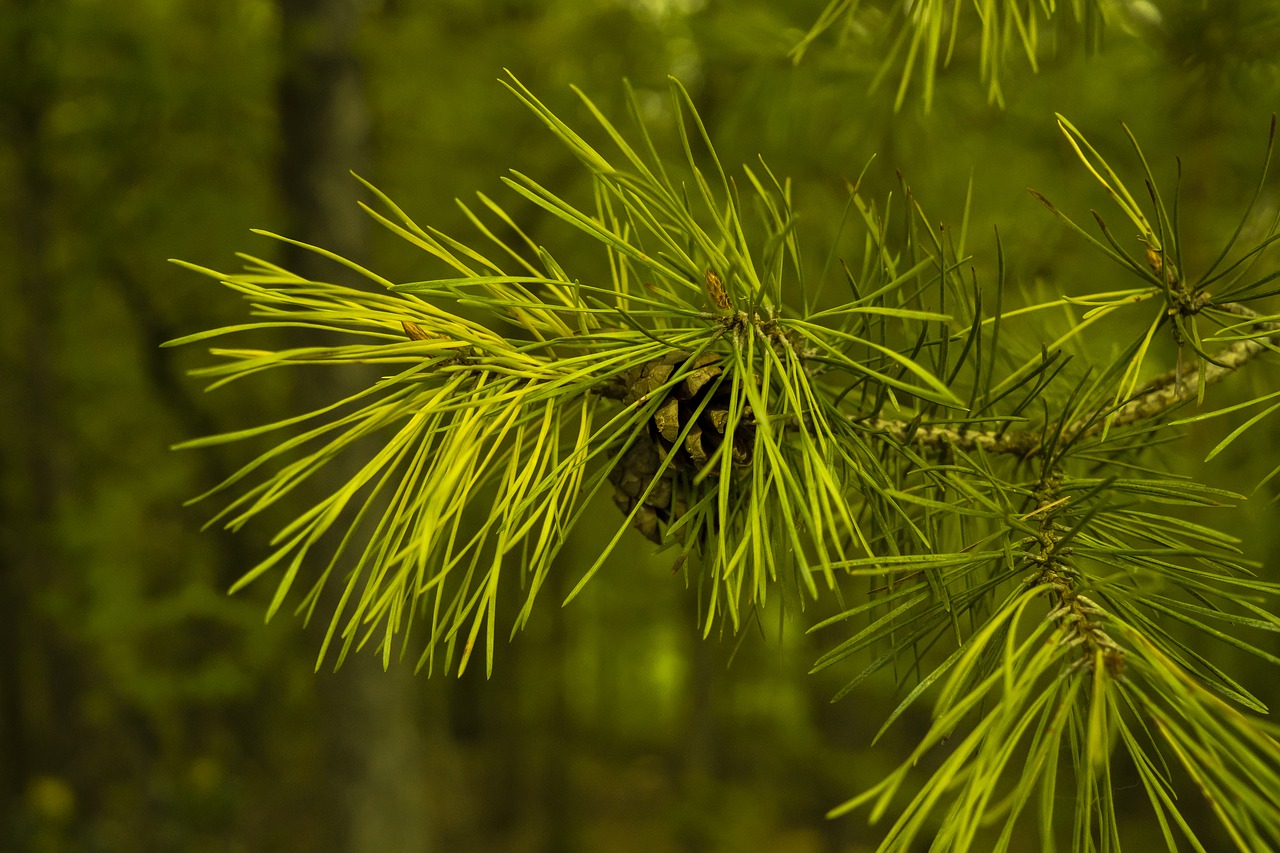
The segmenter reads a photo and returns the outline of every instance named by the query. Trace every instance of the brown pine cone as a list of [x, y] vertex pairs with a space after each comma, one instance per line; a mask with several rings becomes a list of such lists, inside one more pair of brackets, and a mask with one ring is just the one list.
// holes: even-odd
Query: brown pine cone
[[[675, 494], [673, 472], [698, 472], [723, 443], [731, 404], [731, 383], [723, 380], [712, 394], [713, 382], [723, 371], [719, 355], [704, 353], [694, 360], [679, 383], [660, 392], [665, 396], [644, 432], [639, 434], [608, 476], [615, 487], [614, 501], [625, 514], [633, 511], [667, 454], [675, 453], [670, 465], [633, 517], [633, 526], [656, 544], [663, 542], [659, 523], [668, 523], [688, 505], [685, 495]], [[611, 396], [620, 396], [626, 405], [639, 403], [669, 381], [673, 373], [689, 361], [690, 353], [674, 350], [625, 373]], [[750, 409], [746, 409], [733, 434], [732, 465], [740, 469], [751, 464], [754, 428], [750, 421]], [[688, 431], [678, 448], [676, 444], [687, 426]], [[719, 467], [711, 469], [711, 476], [717, 476]]]

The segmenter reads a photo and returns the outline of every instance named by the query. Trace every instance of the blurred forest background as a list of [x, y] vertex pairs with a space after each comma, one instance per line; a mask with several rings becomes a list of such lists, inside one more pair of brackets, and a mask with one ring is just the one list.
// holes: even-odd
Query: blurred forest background
[[[372, 227], [355, 204], [367, 195], [347, 170], [370, 178], [420, 222], [459, 236], [469, 227], [452, 200], [481, 191], [499, 198], [572, 271], [573, 236], [562, 224], [503, 190], [498, 178], [514, 167], [562, 193], [588, 192], [583, 171], [496, 80], [506, 67], [568, 119], [586, 116], [567, 86], [577, 84], [620, 121], [624, 76], [635, 85], [659, 135], [675, 146], [665, 92], [669, 73], [689, 87], [727, 166], [763, 157], [778, 175], [791, 175], [810, 263], [821, 264], [835, 236], [848, 187], [874, 153], [866, 194], [883, 197], [903, 174], [931, 216], [958, 224], [972, 179], [971, 241], [980, 277], [993, 271], [992, 226], [999, 226], [1017, 288], [1098, 291], [1122, 274], [1091, 254], [1025, 191], [1033, 185], [1075, 216], [1107, 203], [1057, 132], [1053, 112], [1063, 112], [1115, 161], [1129, 162], [1120, 120], [1132, 127], [1157, 174], [1171, 181], [1181, 155], [1183, 231], [1193, 256], [1211, 257], [1229, 235], [1258, 175], [1269, 115], [1280, 103], [1280, 4], [1258, 0], [1160, 0], [1153, 4], [1115, 2], [1102, 53], [1086, 57], [1081, 30], [1065, 23], [1047, 39], [1038, 74], [1013, 56], [1002, 111], [988, 104], [971, 33], [962, 39], [926, 113], [914, 90], [894, 113], [895, 76], [868, 91], [885, 49], [885, 2], [864, 2], [860, 27], [820, 40], [797, 67], [786, 56], [826, 4], [814, 0], [3, 0], [0, 20], [0, 449], [0, 849], [43, 851], [859, 851], [875, 847], [862, 815], [826, 822], [824, 811], [879, 778], [914, 735], [908, 718], [873, 750], [868, 746], [892, 699], [828, 701], [852, 671], [805, 675], [829, 639], [803, 630], [835, 605], [734, 637], [699, 638], [692, 593], [638, 534], [571, 607], [559, 610], [550, 589], [529, 630], [499, 650], [493, 677], [430, 678], [359, 655], [337, 672], [312, 672], [320, 631], [286, 615], [262, 625], [270, 583], [229, 598], [225, 590], [263, 555], [265, 528], [235, 536], [199, 531], [213, 505], [182, 506], [249, 459], [245, 446], [172, 454], [173, 442], [286, 416], [318, 392], [278, 376], [208, 395], [184, 371], [210, 361], [197, 347], [161, 351], [161, 341], [243, 318], [244, 305], [224, 289], [165, 262], [170, 256], [225, 270], [239, 249], [311, 272], [314, 262], [246, 231], [253, 225], [333, 248], [397, 280], [422, 277], [423, 260]], [[1211, 482], [1244, 487], [1269, 469], [1280, 441], [1259, 452], [1239, 447], [1200, 471], [1205, 445], [1188, 451], [1186, 469]], [[1220, 523], [1249, 540], [1252, 557], [1280, 554], [1274, 507], [1264, 497]], [[1272, 213], [1279, 200], [1272, 182], [1262, 203]]]

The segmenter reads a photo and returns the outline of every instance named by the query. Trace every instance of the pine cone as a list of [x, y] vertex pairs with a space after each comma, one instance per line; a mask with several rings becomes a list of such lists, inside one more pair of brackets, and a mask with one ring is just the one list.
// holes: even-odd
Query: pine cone
[[[674, 454], [670, 465], [633, 517], [633, 526], [654, 543], [663, 543], [659, 523], [668, 523], [682, 512], [688, 501], [675, 486], [674, 473], [699, 471], [723, 443], [731, 404], [731, 385], [726, 380], [712, 393], [713, 380], [723, 372], [719, 356], [706, 352], [693, 361], [681, 382], [660, 392], [665, 396], [644, 432], [639, 434], [608, 476], [615, 488], [614, 501], [624, 513], [632, 513], [667, 455]], [[668, 382], [672, 374], [689, 361], [689, 352], [673, 351], [626, 372], [613, 390], [628, 406], [640, 402]], [[743, 467], [751, 465], [754, 428], [750, 423], [750, 409], [746, 409], [733, 434], [732, 466]], [[689, 431], [678, 447], [677, 443], [687, 425]], [[705, 403], [705, 407], [695, 420], [695, 413]], [[718, 475], [719, 468], [712, 468], [711, 476]]]

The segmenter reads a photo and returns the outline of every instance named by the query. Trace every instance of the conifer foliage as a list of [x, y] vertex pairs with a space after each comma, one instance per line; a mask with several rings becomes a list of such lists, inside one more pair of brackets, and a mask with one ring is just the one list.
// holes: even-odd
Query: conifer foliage
[[[371, 185], [373, 219], [450, 269], [449, 277], [398, 283], [317, 247], [308, 247], [367, 278], [367, 288], [307, 280], [255, 257], [237, 274], [196, 268], [245, 297], [255, 320], [173, 341], [177, 345], [276, 328], [303, 329], [315, 345], [269, 350], [222, 346], [203, 375], [220, 384], [274, 368], [366, 364], [377, 370], [362, 392], [285, 421], [187, 443], [195, 447], [268, 435], [277, 443], [213, 491], [235, 494], [216, 518], [234, 529], [275, 506], [335, 459], [355, 459], [350, 480], [280, 528], [271, 553], [239, 582], [274, 581], [273, 613], [294, 596], [300, 611], [329, 621], [320, 660], [371, 645], [388, 661], [409, 654], [427, 671], [464, 669], [480, 651], [491, 669], [496, 634], [523, 626], [571, 531], [588, 520], [614, 532], [580, 571], [571, 601], [633, 530], [667, 551], [698, 588], [704, 629], [736, 628], [770, 602], [840, 601], [843, 611], [812, 626], [830, 647], [815, 667], [850, 667], [840, 699], [889, 667], [903, 680], [903, 698], [883, 726], [929, 701], [932, 725], [893, 773], [832, 811], [864, 809], [883, 826], [881, 850], [1008, 850], [1031, 826], [1047, 849], [1119, 850], [1123, 834], [1114, 799], [1118, 777], [1142, 787], [1168, 850], [1206, 849], [1181, 804], [1199, 794], [1240, 850], [1280, 849], [1280, 745], [1263, 703], [1205, 652], [1212, 641], [1276, 665], [1265, 639], [1280, 630], [1276, 583], [1237, 541], [1184, 511], [1235, 505], [1245, 496], [1180, 478], [1168, 463], [1183, 426], [1247, 408], [1252, 417], [1222, 437], [1212, 456], [1274, 419], [1280, 391], [1214, 409], [1208, 389], [1255, 370], [1274, 372], [1280, 317], [1273, 310], [1275, 220], [1247, 245], [1242, 240], [1267, 174], [1213, 263], [1189, 269], [1179, 230], [1178, 186], [1159, 186], [1132, 135], [1130, 150], [1102, 153], [1064, 116], [1061, 138], [1118, 211], [1084, 225], [1037, 192], [1047, 210], [1131, 279], [1127, 289], [1034, 302], [1007, 292], [1003, 246], [995, 268], [973, 273], [964, 231], [939, 230], [912, 196], [880, 200], [849, 194], [861, 252], [816, 281], [803, 259], [789, 184], [762, 165], [725, 169], [686, 91], [673, 80], [670, 93], [683, 158], [663, 159], [633, 96], [631, 121], [621, 128], [579, 92], [597, 127], [576, 130], [512, 77], [507, 85], [573, 152], [594, 179], [591, 205], [575, 205], [532, 177], [513, 171], [508, 188], [598, 247], [605, 275], [565, 268], [496, 201], [480, 196], [471, 241], [420, 226]], [[1141, 318], [1141, 333], [1098, 358], [1082, 358], [1075, 344], [1117, 311]], [[1035, 318], [1069, 316], [1057, 337], [1017, 357]], [[496, 603], [505, 584], [525, 591], [515, 624], [501, 624]], [[341, 590], [334, 612], [318, 613], [326, 584]], [[1177, 361], [1152, 368], [1166, 341], [1176, 345]], [[1116, 237], [1115, 219], [1141, 240]]]

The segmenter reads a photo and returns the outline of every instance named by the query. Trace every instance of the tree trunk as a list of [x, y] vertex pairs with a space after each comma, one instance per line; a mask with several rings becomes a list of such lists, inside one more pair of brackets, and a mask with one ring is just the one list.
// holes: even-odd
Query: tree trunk
[[[56, 584], [62, 573], [61, 550], [55, 534], [56, 517], [65, 489], [65, 472], [59, 456], [65, 430], [57, 407], [59, 314], [57, 281], [49, 261], [52, 179], [46, 130], [54, 84], [46, 23], [59, 17], [54, 4], [23, 0], [5, 13], [12, 16], [6, 63], [1, 68], [13, 96], [0, 118], [14, 168], [12, 259], [17, 268], [4, 303], [16, 316], [17, 340], [12, 361], [3, 365], [0, 399], [12, 427], [6, 436], [0, 495], [0, 517], [5, 521], [0, 542], [0, 790], [6, 813], [16, 812], [30, 777], [40, 770], [51, 772], [62, 770], [61, 741], [72, 736], [63, 725], [72, 706], [67, 701], [77, 679], [73, 654], [60, 648], [54, 633], [44, 628], [35, 595], [38, 585]], [[31, 707], [47, 708], [51, 714], [36, 716]]]
[[[277, 91], [282, 141], [278, 174], [292, 238], [325, 247], [358, 262], [368, 253], [366, 219], [354, 202], [356, 185], [347, 171], [364, 171], [369, 155], [369, 122], [362, 68], [354, 46], [365, 4], [358, 0], [279, 0], [283, 64]], [[339, 673], [321, 675], [318, 688], [328, 726], [332, 756], [327, 798], [332, 802], [340, 824], [335, 849], [373, 853], [391, 850], [412, 852], [429, 850], [424, 746], [416, 727], [417, 689], [409, 666], [399, 665], [383, 673], [372, 656], [350, 658]], [[310, 384], [298, 388], [299, 404], [311, 409], [354, 390], [364, 375], [354, 371], [327, 376], [323, 388]], [[330, 280], [343, 271], [312, 253], [289, 248], [284, 266], [305, 277]], [[337, 467], [315, 484], [327, 493], [351, 472]], [[313, 560], [320, 562], [324, 554], [314, 551]]]

